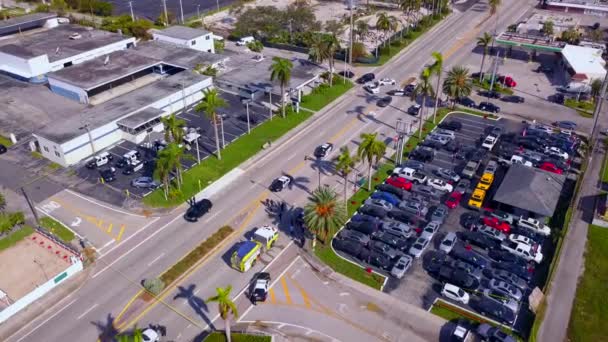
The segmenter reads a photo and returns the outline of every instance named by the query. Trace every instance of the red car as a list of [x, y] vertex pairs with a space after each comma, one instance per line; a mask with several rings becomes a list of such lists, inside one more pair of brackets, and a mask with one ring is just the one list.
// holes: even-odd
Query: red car
[[386, 183], [405, 190], [410, 191], [412, 187], [412, 182], [409, 181], [402, 177], [394, 176], [390, 177], [386, 180]]
[[558, 174], [563, 174], [563, 170], [557, 167], [552, 163], [548, 162], [544, 162], [538, 167], [541, 169], [550, 172]]
[[462, 200], [463, 194], [459, 192], [452, 192], [449, 197], [446, 201], [445, 204], [448, 208], [452, 209], [456, 207], [460, 202]]
[[507, 223], [499, 220], [498, 218], [494, 217], [483, 217], [482, 220], [483, 224], [491, 227], [505, 233], [505, 234], [509, 234], [510, 232], [510, 225]]
[[498, 80], [498, 82], [503, 84], [507, 87], [513, 88], [511, 87], [516, 87], [517, 83], [514, 81], [512, 77], [508, 76], [500, 76]]

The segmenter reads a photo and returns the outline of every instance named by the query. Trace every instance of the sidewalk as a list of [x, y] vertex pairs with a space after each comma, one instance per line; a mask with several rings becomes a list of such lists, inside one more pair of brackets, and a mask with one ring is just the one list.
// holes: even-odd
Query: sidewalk
[[584, 270], [584, 256], [587, 238], [589, 212], [593, 213], [593, 201], [586, 201], [585, 198], [596, 195], [599, 191], [597, 187], [599, 179], [599, 172], [602, 165], [604, 149], [592, 152], [584, 180], [579, 193], [575, 201], [577, 208], [564, 241], [558, 263], [546, 300], [547, 304], [544, 317], [538, 333], [536, 340], [541, 342], [548, 341], [565, 341], [567, 337], [567, 332], [579, 278]]

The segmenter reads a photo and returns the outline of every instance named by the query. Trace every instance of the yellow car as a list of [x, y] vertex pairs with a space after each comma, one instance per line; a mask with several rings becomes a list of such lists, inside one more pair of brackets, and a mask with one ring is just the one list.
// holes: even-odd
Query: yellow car
[[476, 189], [475, 189], [470, 198], [468, 203], [469, 207], [478, 209], [481, 208], [486, 194], [486, 191], [478, 188]]
[[488, 190], [491, 186], [492, 184], [494, 179], [494, 175], [490, 173], [484, 173], [480, 179], [479, 183], [477, 184], [477, 188], [483, 190]]

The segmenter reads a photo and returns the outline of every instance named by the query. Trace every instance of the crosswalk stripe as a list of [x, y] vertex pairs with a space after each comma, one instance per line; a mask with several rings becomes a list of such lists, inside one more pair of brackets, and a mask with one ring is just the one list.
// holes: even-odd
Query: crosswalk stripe
[[284, 276], [281, 278], [281, 282], [284, 292], [287, 305], [288, 304], [292, 304], [292, 302], [288, 287], [288, 286]]

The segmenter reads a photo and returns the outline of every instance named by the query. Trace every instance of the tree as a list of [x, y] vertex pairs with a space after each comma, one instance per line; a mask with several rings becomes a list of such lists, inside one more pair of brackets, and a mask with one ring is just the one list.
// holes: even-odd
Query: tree
[[136, 326], [134, 326], [133, 331], [129, 333], [123, 333], [115, 337], [118, 342], [144, 342], [142, 329], [141, 329]]
[[319, 34], [315, 34], [310, 37], [308, 55], [308, 60], [314, 63], [322, 64], [325, 59], [324, 44], [323, 38]]
[[216, 53], [220, 53], [224, 51], [225, 45], [225, 44], [224, 40], [214, 40], [214, 49]]
[[355, 28], [353, 33], [354, 33], [356, 38], [357, 36], [359, 40], [363, 42], [364, 40], [365, 42], [365, 38], [369, 33], [369, 25], [367, 21], [362, 20], [358, 20], [355, 24]]
[[182, 171], [183, 167], [181, 161], [187, 156], [184, 152], [184, 147], [174, 142], [168, 144], [165, 148], [158, 153], [158, 158], [157, 162], [159, 162], [171, 172], [171, 169], [175, 171], [177, 182], [177, 186], [178, 190], [181, 190], [182, 178]]
[[577, 44], [580, 38], [580, 34], [577, 30], [573, 28], [570, 28], [565, 31], [562, 32], [561, 36], [561, 40], [566, 42], [569, 44]]
[[454, 66], [448, 73], [446, 78], [443, 84], [443, 91], [452, 101], [454, 107], [456, 102], [459, 98], [465, 97], [470, 95], [472, 91], [472, 84], [471, 80], [469, 76], [469, 71], [467, 68], [460, 66]]
[[229, 342], [231, 341], [230, 324], [230, 317], [233, 316], [236, 318], [238, 317], [238, 310], [236, 305], [231, 298], [230, 295], [232, 288], [230, 285], [225, 288], [216, 288], [216, 295], [206, 299], [205, 303], [217, 302], [218, 306], [220, 317], [224, 320], [227, 340]]
[[488, 52], [488, 46], [492, 43], [493, 39], [492, 35], [488, 32], [484, 32], [483, 36], [477, 38], [477, 44], [478, 46], [482, 46], [483, 50], [482, 55], [482, 60], [480, 69], [480, 73], [479, 82], [482, 82], [483, 78], [483, 68], [485, 63], [485, 59]]
[[600, 96], [602, 85], [602, 80], [597, 78], [592, 80], [590, 85], [591, 87], [591, 95], [594, 102], [596, 102], [599, 96]]
[[371, 176], [372, 166], [378, 163], [379, 161], [384, 155], [386, 151], [386, 145], [381, 141], [376, 139], [377, 137], [377, 133], [364, 133], [360, 135], [361, 140], [362, 140], [358, 148], [357, 153], [358, 157], [365, 160], [368, 164], [368, 191], [371, 191]]
[[420, 96], [422, 96], [422, 100], [420, 113], [419, 126], [419, 139], [422, 139], [422, 130], [424, 118], [424, 114], [427, 97], [431, 97], [434, 96], [434, 90], [431, 84], [430, 79], [432, 74], [430, 68], [425, 68], [421, 73], [419, 82], [414, 89], [411, 96], [412, 100], [416, 100]]
[[175, 14], [169, 11], [166, 12], [162, 11], [157, 19], [156, 18], [155, 24], [159, 26], [168, 26], [175, 22], [176, 18]]
[[165, 287], [164, 283], [161, 279], [157, 278], [150, 278], [144, 280], [143, 285], [144, 289], [149, 292], [156, 296], [160, 294]]
[[254, 52], [260, 53], [263, 51], [264, 47], [264, 46], [261, 41], [253, 40], [255, 41], [248, 42], [246, 45], [248, 49]]
[[[437, 82], [436, 89], [440, 89], [441, 83], [441, 78], [443, 71], [443, 55], [439, 52], [436, 51], [431, 54], [435, 61], [430, 67], [431, 73], [437, 75]], [[436, 114], [440, 96], [438, 91], [437, 93], [433, 114], [433, 124], [436, 120]]]
[[291, 78], [291, 71], [293, 68], [292, 62], [287, 59], [275, 56], [273, 58], [273, 62], [269, 68], [271, 72], [270, 81], [278, 81], [280, 85], [281, 99], [282, 113], [282, 117], [285, 118], [285, 87], [288, 85]]
[[335, 168], [338, 173], [343, 177], [344, 183], [344, 196], [345, 205], [347, 205], [347, 193], [348, 177], [353, 170], [358, 158], [352, 155], [348, 147], [346, 145], [340, 149], [341, 153], [337, 156]]
[[337, 36], [341, 34], [344, 30], [344, 28], [343, 24], [336, 20], [330, 20], [325, 23], [325, 30], [333, 35]]
[[6, 208], [6, 200], [5, 196], [1, 193], [0, 194], [0, 212], [3, 212]]
[[594, 42], [600, 42], [604, 39], [604, 35], [601, 29], [598, 28], [598, 29], [591, 30], [589, 33], [589, 38]]
[[323, 50], [325, 57], [328, 61], [329, 65], [329, 81], [331, 87], [333, 84], [334, 62], [334, 56], [336, 52], [340, 47], [339, 42], [335, 35], [329, 36], [324, 36], [323, 41]]
[[180, 143], [183, 138], [184, 134], [184, 128], [186, 124], [184, 120], [176, 117], [176, 116], [173, 112], [171, 115], [167, 116], [161, 118], [161, 122], [164, 127], [164, 137], [167, 142], [173, 142]]
[[544, 22], [541, 31], [547, 36], [553, 36], [554, 32], [554, 25], [553, 21], [549, 20], [548, 20]]
[[204, 98], [200, 103], [195, 106], [195, 111], [200, 112], [204, 112], [207, 118], [211, 120], [214, 128], [215, 138], [216, 141], [217, 157], [221, 161], [221, 156], [219, 139], [218, 126], [218, 122], [217, 109], [222, 107], [226, 107], [227, 105], [226, 101], [221, 97], [216, 89], [203, 90]]
[[166, 201], [168, 199], [170, 183], [170, 178], [172, 167], [172, 162], [168, 156], [162, 156], [160, 152], [155, 164], [154, 178], [160, 181], [163, 185], [163, 192]]
[[420, 9], [422, 4], [421, 0], [400, 0], [399, 5], [400, 9], [403, 11], [406, 16], [407, 20], [407, 25], [409, 28], [410, 22], [412, 17], [416, 17], [415, 16]]
[[[382, 12], [378, 14], [376, 24], [376, 29], [383, 32], [384, 40], [384, 44], [386, 47], [387, 38], [386, 40], [387, 31], [388, 33], [391, 29], [391, 19], [389, 15], [385, 12]], [[390, 49], [390, 44], [389, 46], [389, 51]]]
[[498, 7], [500, 6], [501, 2], [501, 0], [488, 0], [488, 4], [490, 8], [490, 16], [491, 16], [497, 13]]
[[352, 57], [353, 61], [355, 61], [359, 58], [364, 57], [368, 55], [368, 52], [364, 44], [360, 42], [355, 42], [354, 44], [353, 42], [352, 53]]
[[324, 244], [328, 244], [330, 235], [343, 225], [347, 218], [347, 212], [343, 202], [338, 200], [336, 192], [330, 187], [324, 186], [316, 189], [309, 198], [309, 202], [304, 208], [304, 222], [314, 235], [320, 237]]

